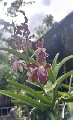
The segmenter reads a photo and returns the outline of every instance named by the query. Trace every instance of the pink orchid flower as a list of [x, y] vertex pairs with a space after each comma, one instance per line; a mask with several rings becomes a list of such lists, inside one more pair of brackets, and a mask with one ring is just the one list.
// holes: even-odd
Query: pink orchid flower
[[46, 65], [42, 66], [38, 66], [37, 64], [33, 63], [29, 63], [28, 62], [27, 67], [31, 70], [27, 72], [28, 79], [31, 79], [33, 83], [34, 82], [39, 81], [42, 83], [45, 83], [47, 80], [47, 71], [45, 71], [49, 68], [51, 68], [51, 66], [48, 62]]

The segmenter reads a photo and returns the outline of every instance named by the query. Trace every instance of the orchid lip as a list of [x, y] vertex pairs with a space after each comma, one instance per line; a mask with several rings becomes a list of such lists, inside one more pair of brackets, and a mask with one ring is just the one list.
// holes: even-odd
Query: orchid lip
[[39, 77], [45, 77], [47, 75], [43, 72], [40, 72], [39, 75]]
[[50, 54], [46, 53], [46, 57], [50, 56], [48, 55]]

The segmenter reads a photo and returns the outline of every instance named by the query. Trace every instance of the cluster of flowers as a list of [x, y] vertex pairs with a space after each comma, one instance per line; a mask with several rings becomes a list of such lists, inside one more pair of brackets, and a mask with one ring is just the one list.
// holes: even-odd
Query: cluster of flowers
[[37, 50], [34, 52], [34, 54], [36, 57], [36, 59], [37, 63], [29, 63], [27, 64], [27, 68], [29, 68], [28, 72], [27, 73], [28, 79], [32, 80], [32, 82], [40, 81], [41, 83], [45, 83], [47, 80], [47, 69], [52, 67], [51, 66], [49, 63], [47, 63], [44, 65], [45, 60], [46, 62], [46, 57], [47, 57], [50, 55], [46, 53], [46, 49], [44, 48], [43, 47], [44, 41], [41, 42], [38, 42], [36, 45]]
[[[47, 57], [50, 55], [46, 53], [46, 49], [44, 47], [43, 49], [44, 41], [43, 39], [42, 42], [38, 42], [36, 45], [36, 49], [38, 49], [34, 52], [33, 56], [36, 56], [36, 62], [38, 63], [29, 63], [29, 61], [26, 63], [25, 61], [19, 60], [17, 56], [13, 56], [12, 58], [14, 61], [11, 67], [12, 68], [14, 72], [23, 72], [26, 68], [28, 72], [27, 71], [27, 75], [28, 79], [32, 80], [32, 82], [34, 82], [38, 81], [42, 83], [46, 82], [47, 80], [47, 69], [52, 67], [51, 66], [49, 63], [47, 63], [44, 65], [45, 60], [46, 62], [46, 57]], [[25, 18], [25, 22], [23, 24], [22, 22], [20, 26], [15, 26], [13, 22], [14, 31], [14, 35], [11, 36], [11, 40], [7, 41], [11, 43], [14, 42], [15, 42], [15, 44], [18, 50], [21, 50], [26, 51], [27, 49], [32, 47], [32, 43], [30, 39], [32, 39], [30, 38], [35, 36], [33, 35], [29, 37], [30, 31], [29, 33], [28, 27], [28, 23], [27, 25], [28, 20], [26, 16], [25, 15], [24, 13]], [[27, 67], [23, 67], [22, 64], [22, 63], [26, 65], [23, 65]]]
[[[19, 12], [23, 13], [25, 21], [24, 22], [24, 23], [19, 24], [21, 25], [15, 25], [15, 24], [12, 20], [12, 25], [14, 30], [14, 34], [12, 36], [11, 34], [11, 39], [10, 39], [6, 42], [10, 43], [8, 44], [15, 43], [15, 45], [18, 50], [22, 50], [25, 51], [29, 48], [31, 48], [32, 46], [31, 38], [34, 37], [34, 33], [33, 35], [30, 35], [30, 32], [28, 28], [28, 20], [24, 12], [22, 11]], [[27, 39], [26, 40], [26, 38], [27, 38]], [[27, 43], [27, 44], [26, 45], [26, 43]], [[27, 48], [27, 47], [28, 47], [28, 48]]]
[[[46, 53], [46, 49], [44, 48], [43, 47], [44, 41], [41, 42], [38, 42], [36, 45], [37, 50], [34, 52], [34, 54], [36, 57], [36, 59], [37, 63], [29, 63], [29, 62], [26, 64], [24, 61], [18, 59], [18, 57], [14, 56], [14, 58], [13, 56], [14, 62], [11, 68], [14, 70], [12, 71], [19, 72], [17, 71], [22, 72], [23, 72], [26, 68], [28, 72], [27, 73], [28, 80], [29, 79], [33, 81], [31, 82], [41, 81], [39, 82], [44, 83], [47, 81], [47, 77], [48, 73], [47, 75], [47, 69], [52, 67], [51, 66], [49, 63], [47, 63], [44, 65], [45, 60], [46, 62], [46, 57], [47, 57], [50, 55]], [[27, 65], [25, 65], [23, 65], [27, 67], [23, 67], [22, 64], [23, 63]]]

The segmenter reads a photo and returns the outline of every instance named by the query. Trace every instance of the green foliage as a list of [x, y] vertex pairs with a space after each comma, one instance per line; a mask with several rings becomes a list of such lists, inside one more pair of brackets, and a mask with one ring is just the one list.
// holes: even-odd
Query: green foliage
[[49, 31], [52, 26], [53, 22], [53, 16], [51, 15], [47, 15], [43, 20], [42, 25], [39, 25], [39, 26], [35, 28], [36, 34], [36, 39], [38, 39], [44, 35], [47, 31]]
[[50, 119], [53, 120], [59, 120], [58, 116], [57, 116], [56, 112], [51, 112]]
[[36, 34], [36, 39], [39, 40], [37, 39], [44, 35], [47, 31], [47, 28], [42, 25], [39, 25], [39, 26], [35, 28]]
[[[69, 89], [69, 85], [63, 84], [61, 84], [62, 87], [68, 89]], [[72, 92], [73, 91], [73, 87], [71, 87]]]
[[56, 66], [57, 71], [56, 76], [57, 77], [59, 71], [62, 66], [63, 64], [64, 66], [64, 63], [71, 59], [73, 59], [73, 55], [71, 55], [69, 56], [64, 58], [58, 65], [59, 66]]
[[34, 50], [30, 48], [28, 50], [31, 54], [32, 52], [32, 56], [34, 54]]
[[52, 69], [48, 69], [47, 71], [49, 76], [48, 75], [48, 80], [50, 80], [53, 84], [55, 81], [55, 79]]
[[68, 72], [63, 75], [56, 80], [57, 86], [58, 88], [62, 82], [68, 77], [71, 75], [73, 75], [73, 70], [72, 70]]
[[51, 27], [53, 22], [53, 17], [50, 13], [50, 15], [47, 15], [46, 18], [43, 19], [43, 25], [44, 23], [46, 27]]
[[0, 64], [2, 64], [6, 63], [7, 64], [9, 62], [7, 54], [4, 53], [0, 51]]
[[57, 72], [56, 74], [57, 70], [57, 62], [59, 54], [60, 53], [56, 54], [56, 55], [53, 61], [52, 65], [52, 69], [53, 75], [56, 81]]
[[48, 104], [49, 104], [49, 103], [45, 96], [41, 95], [38, 91], [36, 91], [29, 87], [25, 85], [20, 84], [13, 81], [8, 80], [9, 84], [16, 86], [16, 87], [22, 89], [23, 91], [24, 89], [27, 94], [27, 92], [31, 94], [36, 98], [38, 98], [38, 100], [42, 101]]
[[65, 102], [73, 102], [73, 96], [68, 96], [70, 97], [64, 98], [62, 96], [62, 100]]
[[68, 102], [70, 103], [67, 103], [68, 108], [71, 118], [73, 115], [73, 103], [72, 102]]
[[[58, 91], [59, 86], [62, 85], [62, 86], [67, 88], [68, 86], [63, 85], [62, 83], [65, 79], [71, 75], [73, 75], [73, 70], [70, 71], [66, 73], [58, 78], [57, 79], [58, 73], [62, 65], [68, 60], [69, 60], [73, 58], [73, 55], [69, 56], [65, 58], [58, 64], [57, 65], [57, 61], [59, 54], [58, 52], [55, 57], [53, 61], [51, 69], [49, 69], [47, 70], [48, 74], [48, 80], [46, 84], [42, 85], [41, 83], [37, 82], [38, 83], [33, 83], [34, 85], [39, 87], [40, 89], [40, 91], [37, 91], [25, 85], [18, 83], [17, 82], [8, 80], [8, 83], [13, 86], [14, 86], [18, 89], [25, 91], [25, 94], [23, 95], [19, 93], [21, 92], [16, 93], [10, 92], [6, 90], [7, 91], [1, 90], [0, 89], [0, 93], [3, 94], [4, 94], [13, 98], [16, 99], [15, 102], [16, 103], [22, 104], [26, 104], [30, 106], [34, 107], [42, 111], [47, 111], [51, 110], [52, 112], [50, 117], [52, 118], [50, 119], [54, 119], [54, 117], [57, 117], [55, 113], [53, 113], [56, 109], [56, 104], [59, 104], [61, 102], [73, 102], [73, 96], [66, 92], [67, 93], [63, 92], [63, 93]], [[4, 50], [16, 55], [21, 58], [27, 62], [28, 62], [28, 56], [11, 49], [5, 48], [1, 48], [1, 50]], [[34, 61], [35, 63], [35, 60], [31, 60], [29, 56], [29, 59], [30, 63]], [[32, 49], [28, 50], [33, 54], [34, 51]], [[29, 80], [30, 84], [33, 84], [30, 82]], [[28, 94], [29, 92], [29, 96]]]
[[[8, 85], [7, 81], [8, 77], [9, 79], [13, 79], [15, 82], [17, 79], [18, 78], [16, 73], [15, 73], [11, 70], [9, 65], [7, 64], [0, 64], [0, 89], [7, 89], [7, 85]], [[11, 88], [11, 87], [10, 86], [10, 88]]]
[[[15, 73], [11, 71], [10, 67], [8, 64], [6, 65], [1, 61], [3, 61], [7, 63], [10, 61], [6, 58], [7, 57], [0, 54], [0, 63], [3, 65], [0, 65], [0, 93], [8, 96], [12, 98], [13, 98], [13, 103], [21, 105], [27, 105], [33, 107], [31, 108], [35, 107], [36, 111], [38, 110], [42, 111], [46, 113], [46, 114], [44, 115], [49, 114], [47, 117], [48, 120], [56, 120], [60, 119], [56, 116], [59, 116], [59, 104], [63, 102], [66, 102], [70, 111], [71, 112], [72, 112], [71, 109], [73, 109], [69, 106], [71, 106], [70, 102], [73, 102], [73, 94], [71, 94], [67, 92], [62, 92], [58, 91], [59, 86], [61, 86], [68, 89], [70, 87], [67, 85], [61, 83], [65, 80], [65, 79], [71, 75], [73, 75], [73, 70], [70, 71], [66, 73], [58, 78], [58, 74], [60, 69], [68, 60], [73, 59], [73, 55], [71, 55], [65, 58], [58, 64], [57, 63], [58, 58], [59, 54], [58, 52], [55, 57], [52, 64], [51, 68], [47, 69], [47, 83], [41, 84], [43, 83], [39, 83], [39, 81], [33, 83], [30, 79], [30, 81], [27, 80], [27, 82], [39, 88], [39, 90], [37, 91], [25, 85], [23, 81], [24, 80], [26, 76], [25, 74], [27, 74], [27, 70], [26, 69], [23, 73], [15, 74]], [[13, 50], [17, 48], [13, 45], [15, 44], [11, 44], [10, 46], [14, 49], [4, 48], [0, 48], [1, 50], [8, 51], [8, 52], [17, 56], [21, 59], [25, 61], [27, 65], [28, 61], [29, 63], [33, 63], [33, 62], [38, 64], [35, 60], [28, 56], [31, 53], [33, 57], [34, 52], [35, 51], [29, 48], [28, 51], [27, 49], [28, 54], [17, 52], [19, 51]], [[51, 15], [47, 15], [45, 19], [43, 21], [42, 25], [38, 26], [38, 28], [36, 28], [36, 32], [38, 37], [40, 37], [44, 35], [52, 26], [53, 22], [53, 16]], [[10, 7], [8, 8], [7, 9], [7, 15], [9, 15], [13, 17], [18, 15], [19, 10], [21, 6], [28, 4], [23, 0], [16, 0], [12, 2]], [[6, 23], [7, 26], [6, 27], [4, 26], [4, 29], [10, 32], [10, 24], [8, 23]], [[7, 2], [4, 2], [4, 8], [7, 4]], [[0, 38], [2, 35], [2, 33], [0, 33]], [[71, 90], [73, 90], [73, 87], [71, 87]], [[31, 4], [32, 4], [32, 2], [28, 2]], [[19, 82], [23, 83], [21, 84], [17, 82]], [[34, 112], [31, 113], [34, 115]], [[3, 90], [1, 89], [5, 89], [6, 90]], [[3, 23], [4, 25], [5, 25], [5, 23]], [[4, 39], [3, 39], [4, 41], [6, 40]], [[12, 28], [11, 30], [13, 31]], [[23, 66], [24, 68], [24, 63]], [[7, 80], [8, 78], [8, 82]], [[20, 81], [19, 80], [20, 78]]]
[[26, 62], [28, 62], [28, 60], [29, 58], [29, 62], [36, 62], [35, 60], [29, 57], [26, 56], [28, 55], [23, 54], [12, 49], [6, 48], [0, 48], [1, 50], [8, 51], [8, 52], [13, 54], [24, 60]]
[[1, 93], [8, 96], [13, 98], [16, 99], [20, 100], [21, 102], [26, 103], [26, 104], [37, 108], [43, 111], [44, 110], [45, 111], [49, 110], [49, 109], [48, 105], [41, 102], [41, 103], [38, 101], [34, 99], [33, 101], [33, 99], [29, 97], [24, 95], [24, 96], [19, 94], [15, 94], [12, 92], [7, 91], [3, 90], [0, 90], [0, 94]]

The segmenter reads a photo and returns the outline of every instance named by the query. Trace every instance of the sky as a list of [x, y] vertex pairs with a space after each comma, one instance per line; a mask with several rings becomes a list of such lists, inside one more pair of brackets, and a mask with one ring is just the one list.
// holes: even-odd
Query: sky
[[[35, 0], [35, 3], [31, 5], [27, 5], [24, 7], [20, 9], [26, 10], [25, 11], [27, 16], [29, 20], [29, 28], [31, 32], [34, 32], [35, 27], [37, 27], [37, 26], [42, 24], [42, 20], [46, 17], [46, 15], [52, 14], [54, 18], [54, 20], [58, 22], [60, 21], [73, 10], [73, 0]], [[12, 18], [7, 17], [3, 11], [3, 8], [1, 4], [0, 5], [0, 18], [1, 18], [7, 21], [11, 22], [12, 20]], [[20, 16], [14, 19], [14, 20], [16, 19], [18, 23], [22, 22], [24, 20], [23, 17], [24, 16], [18, 15]], [[7, 2], [9, 1], [11, 0], [7, 0]], [[28, 1], [30, 0], [25, 0]], [[10, 2], [9, 3], [10, 5]]]

